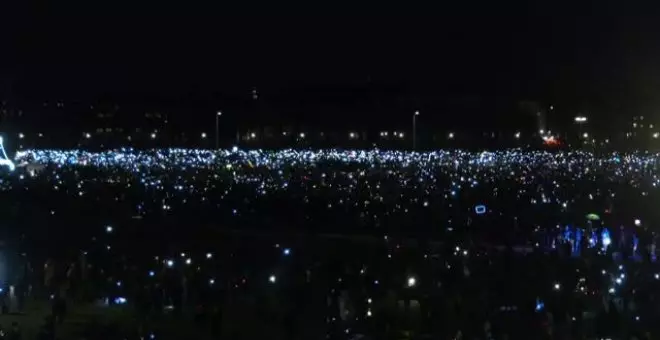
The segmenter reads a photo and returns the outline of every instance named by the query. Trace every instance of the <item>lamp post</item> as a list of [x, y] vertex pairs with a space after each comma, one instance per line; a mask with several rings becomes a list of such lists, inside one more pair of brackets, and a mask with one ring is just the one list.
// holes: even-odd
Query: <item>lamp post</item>
[[218, 149], [219, 149], [219, 118], [222, 114], [222, 112], [221, 111], [217, 111], [216, 116], [215, 123], [216, 121], [215, 128], [215, 148]]
[[579, 134], [582, 135], [582, 130], [583, 126], [587, 121], [587, 117], [585, 116], [583, 116], [579, 115], [581, 116], [576, 116], [574, 119], [575, 123], [578, 124], [579, 128]]
[[412, 118], [412, 134], [413, 150], [417, 149], [416, 148], [416, 119], [419, 114], [419, 111], [415, 111]]

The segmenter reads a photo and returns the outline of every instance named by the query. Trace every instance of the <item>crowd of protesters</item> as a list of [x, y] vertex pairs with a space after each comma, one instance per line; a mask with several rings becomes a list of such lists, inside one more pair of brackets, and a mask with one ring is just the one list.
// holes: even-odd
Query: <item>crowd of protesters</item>
[[4, 222], [0, 274], [8, 310], [20, 310], [26, 299], [51, 301], [54, 310], [44, 336], [54, 337], [59, 323], [65, 323], [70, 305], [94, 300], [102, 308], [123, 308], [136, 326], [135, 338], [182, 338], [164, 330], [164, 320], [183, 320], [195, 325], [195, 333], [183, 338], [380, 339], [495, 339], [658, 338], [660, 266], [656, 261], [658, 178], [658, 155], [645, 153], [599, 154], [577, 151], [547, 152], [515, 149], [495, 152], [438, 151], [425, 153], [372, 150], [293, 150], [269, 151], [168, 149], [146, 150], [121, 149], [95, 153], [78, 150], [28, 150], [16, 154], [16, 171], [3, 173], [0, 184], [0, 212]]

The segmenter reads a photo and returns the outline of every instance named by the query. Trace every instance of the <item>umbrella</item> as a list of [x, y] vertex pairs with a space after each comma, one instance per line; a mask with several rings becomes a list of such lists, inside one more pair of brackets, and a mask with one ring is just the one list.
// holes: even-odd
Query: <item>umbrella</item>
[[587, 219], [592, 221], [599, 220], [600, 220], [600, 216], [596, 214], [592, 213], [591, 213], [587, 215], [586, 216]]

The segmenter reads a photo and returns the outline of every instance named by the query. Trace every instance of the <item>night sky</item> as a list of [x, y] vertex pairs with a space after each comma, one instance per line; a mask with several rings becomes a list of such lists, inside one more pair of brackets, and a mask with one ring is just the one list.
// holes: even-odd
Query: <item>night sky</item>
[[651, 115], [660, 108], [660, 25], [655, 8], [630, 8], [613, 1], [560, 5], [550, 2], [531, 4], [477, 1], [463, 4], [419, 7], [397, 7], [380, 4], [358, 5], [245, 4], [240, 7], [182, 5], [178, 7], [160, 4], [91, 6], [54, 4], [37, 6], [15, 5], [2, 13], [3, 47], [0, 57], [0, 89], [6, 98], [87, 100], [106, 99], [138, 100], [214, 107], [225, 101], [249, 101], [251, 88], [258, 88], [261, 104], [273, 112], [293, 112], [301, 118], [341, 111], [367, 119], [385, 111], [440, 108], [439, 101], [473, 97], [483, 105], [527, 99], [563, 106], [569, 115], [578, 109], [605, 116], [634, 112]]

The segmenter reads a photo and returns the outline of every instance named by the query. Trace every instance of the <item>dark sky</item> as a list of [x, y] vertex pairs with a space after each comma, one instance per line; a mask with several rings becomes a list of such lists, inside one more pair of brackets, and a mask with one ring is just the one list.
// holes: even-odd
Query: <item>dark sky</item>
[[247, 93], [255, 85], [265, 98], [294, 97], [301, 93], [368, 91], [372, 88], [390, 90], [423, 99], [427, 96], [481, 96], [556, 102], [597, 111], [643, 110], [654, 111], [660, 104], [660, 23], [655, 8], [630, 8], [622, 2], [608, 1], [562, 5], [552, 2], [473, 1], [422, 7], [392, 6], [375, 3], [359, 5], [325, 3], [321, 5], [282, 4], [278, 2], [246, 3], [240, 7], [210, 6], [148, 4], [74, 5], [54, 4], [37, 6], [19, 4], [2, 11], [3, 45], [0, 61], [0, 84], [14, 95], [37, 97], [96, 98], [104, 96], [164, 97], [175, 96], [190, 98]]

